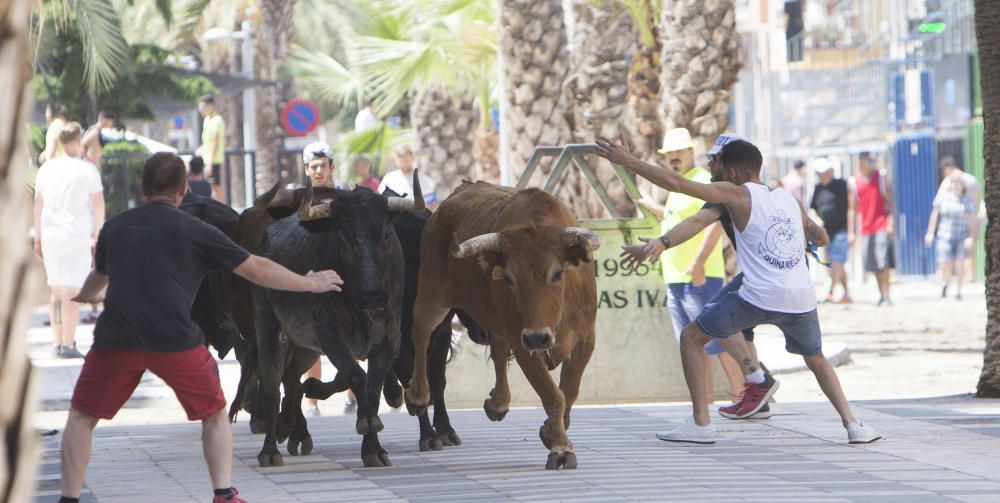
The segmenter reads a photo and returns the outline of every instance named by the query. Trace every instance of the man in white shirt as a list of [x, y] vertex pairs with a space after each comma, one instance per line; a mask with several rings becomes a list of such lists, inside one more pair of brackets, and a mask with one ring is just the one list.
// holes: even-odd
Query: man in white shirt
[[364, 108], [359, 111], [355, 118], [355, 124], [354, 128], [355, 132], [360, 132], [375, 128], [377, 126], [378, 122], [376, 115], [377, 109], [377, 105], [374, 99], [369, 99]]
[[[412, 150], [409, 146], [402, 146], [397, 149], [394, 154], [395, 163], [399, 169], [387, 173], [382, 180], [377, 193], [384, 193], [386, 189], [390, 189], [397, 194], [412, 199], [413, 195], [412, 179], [414, 158]], [[439, 203], [436, 193], [436, 184], [428, 177], [421, 172], [418, 176], [426, 207], [431, 211], [435, 211]]]
[[[969, 198], [975, 208], [978, 208], [981, 199], [978, 181], [975, 176], [964, 171], [954, 158], [950, 156], [945, 156], [940, 159], [939, 163], [942, 180], [933, 202], [933, 207], [938, 208], [942, 200], [950, 191], [952, 176], [960, 179], [965, 187], [965, 196]], [[974, 282], [976, 277], [976, 258], [975, 249], [980, 233], [980, 227], [976, 225], [969, 229], [969, 236], [973, 239], [968, 242], [965, 251], [966, 257], [962, 266], [966, 268], [966, 276], [970, 282]], [[978, 219], [974, 222], [978, 225]]]
[[63, 358], [82, 358], [82, 354], [75, 348], [74, 337], [80, 306], [70, 300], [78, 293], [91, 269], [93, 248], [104, 220], [104, 203], [102, 183], [98, 171], [92, 163], [82, 160], [81, 125], [71, 121], [58, 133], [64, 154], [51, 159], [41, 166], [36, 178], [34, 212], [34, 249], [36, 256], [45, 266], [48, 284], [51, 288], [50, 315], [54, 338], [53, 355]]

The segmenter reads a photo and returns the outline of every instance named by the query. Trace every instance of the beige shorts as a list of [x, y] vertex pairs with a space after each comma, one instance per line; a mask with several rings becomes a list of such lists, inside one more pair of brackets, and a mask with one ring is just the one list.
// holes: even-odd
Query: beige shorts
[[91, 240], [87, 239], [59, 240], [42, 240], [42, 247], [43, 261], [47, 277], [47, 285], [52, 286], [66, 286], [78, 289], [82, 287], [92, 267]]

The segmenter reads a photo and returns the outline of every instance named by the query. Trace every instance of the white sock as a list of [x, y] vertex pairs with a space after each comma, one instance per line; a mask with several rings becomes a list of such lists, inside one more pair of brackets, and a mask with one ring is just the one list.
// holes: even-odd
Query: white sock
[[765, 375], [762, 369], [758, 369], [751, 374], [745, 375], [745, 381], [748, 383], [762, 384], [765, 380]]

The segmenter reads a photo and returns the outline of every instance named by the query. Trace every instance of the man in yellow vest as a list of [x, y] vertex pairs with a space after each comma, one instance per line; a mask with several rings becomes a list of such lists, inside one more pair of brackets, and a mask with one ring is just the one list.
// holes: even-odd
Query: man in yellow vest
[[[725, 266], [720, 239], [723, 229], [717, 221], [688, 241], [673, 246], [663, 242], [662, 270], [667, 289], [668, 304], [675, 336], [678, 340], [685, 326], [694, 321], [709, 302], [723, 288], [725, 281]], [[686, 128], [676, 128], [666, 131], [660, 152], [667, 167], [688, 179], [700, 183], [710, 183], [711, 175], [708, 170], [695, 165], [695, 153], [693, 139]], [[668, 231], [700, 210], [705, 205], [703, 201], [681, 193], [671, 193], [665, 205], [661, 228], [665, 236]], [[718, 355], [728, 378], [732, 395], [737, 396], [744, 390], [743, 375], [738, 363], [729, 356], [718, 342], [714, 340], [704, 347], [709, 355]], [[710, 368], [707, 382], [711, 382]]]
[[198, 104], [198, 111], [204, 118], [202, 130], [202, 145], [196, 150], [195, 155], [199, 155], [204, 159], [206, 167], [204, 174], [212, 185], [212, 194], [214, 199], [222, 201], [223, 197], [221, 185], [225, 160], [225, 121], [215, 110], [215, 97], [210, 94], [200, 97]]

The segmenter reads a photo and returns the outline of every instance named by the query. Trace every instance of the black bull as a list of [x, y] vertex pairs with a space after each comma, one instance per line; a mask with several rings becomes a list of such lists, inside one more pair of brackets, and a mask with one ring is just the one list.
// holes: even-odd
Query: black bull
[[[299, 377], [315, 360], [316, 352], [284, 354], [278, 359], [273, 347], [266, 348], [267, 358], [259, 358], [253, 308], [249, 308], [252, 290], [247, 282], [233, 278], [233, 312], [246, 342], [240, 358], [244, 373], [230, 411], [232, 419], [241, 407], [252, 411], [251, 430], [264, 433], [263, 417], [271, 415], [258, 400], [258, 365], [285, 365], [280, 375], [286, 391], [273, 440], [279, 443], [289, 438], [288, 453], [297, 455], [301, 445], [303, 455], [311, 451], [312, 444], [301, 409], [301, 396], [324, 399], [335, 393], [354, 387], [351, 382], [365, 375], [355, 361], [360, 356], [350, 351], [339, 351], [343, 355], [330, 358], [340, 371], [333, 381], [325, 383], [310, 378], [301, 388], [298, 384]], [[398, 238], [405, 263], [400, 324], [400, 351], [385, 379], [385, 398], [390, 405], [397, 407], [402, 403], [401, 383], [409, 383], [413, 365], [413, 349], [410, 333], [419, 262], [420, 237], [430, 213], [423, 211], [395, 213], [391, 226]], [[447, 445], [459, 445], [460, 440], [450, 424], [444, 402], [445, 366], [450, 348], [452, 320], [456, 314], [468, 328], [471, 340], [483, 344], [487, 342], [487, 335], [465, 312], [451, 312], [436, 329], [429, 352], [431, 388], [435, 414], [433, 427], [426, 412], [420, 416], [420, 450], [438, 450]], [[306, 196], [304, 188], [291, 192], [273, 190], [257, 200], [255, 207], [243, 212], [233, 238], [253, 253], [262, 253], [268, 248], [287, 248], [288, 243], [274, 241], [295, 226], [295, 217], [290, 217]], [[360, 433], [367, 430], [361, 456], [367, 467], [389, 465], [388, 457], [378, 444], [371, 425], [381, 429], [381, 422], [367, 413], [367, 408], [374, 406], [377, 413], [377, 393], [373, 396], [355, 390], [359, 403], [357, 427]], [[272, 442], [267, 440], [259, 460], [264, 465], [282, 462]], [[350, 280], [350, 269], [342, 269], [348, 275], [342, 297], [357, 296], [361, 282]], [[316, 189], [314, 197], [319, 200], [345, 194], [331, 189]], [[382, 372], [371, 362], [368, 381], [374, 385], [381, 382], [374, 372]], [[274, 320], [265, 320], [268, 332], [275, 333]], [[277, 225], [282, 231], [272, 231], [271, 227], [283, 220], [293, 222]], [[294, 316], [310, 317], [305, 313], [297, 313], [288, 320], [297, 325]], [[288, 334], [292, 331], [278, 320], [281, 330]], [[398, 274], [385, 276], [398, 284]], [[256, 307], [273, 312], [273, 308], [265, 305]], [[340, 197], [341, 203], [347, 204], [349, 198]], [[283, 254], [272, 249], [276, 259]], [[362, 197], [370, 203], [373, 195]], [[363, 396], [369, 403], [362, 406]], [[276, 398], [268, 397], [272, 404]]]

